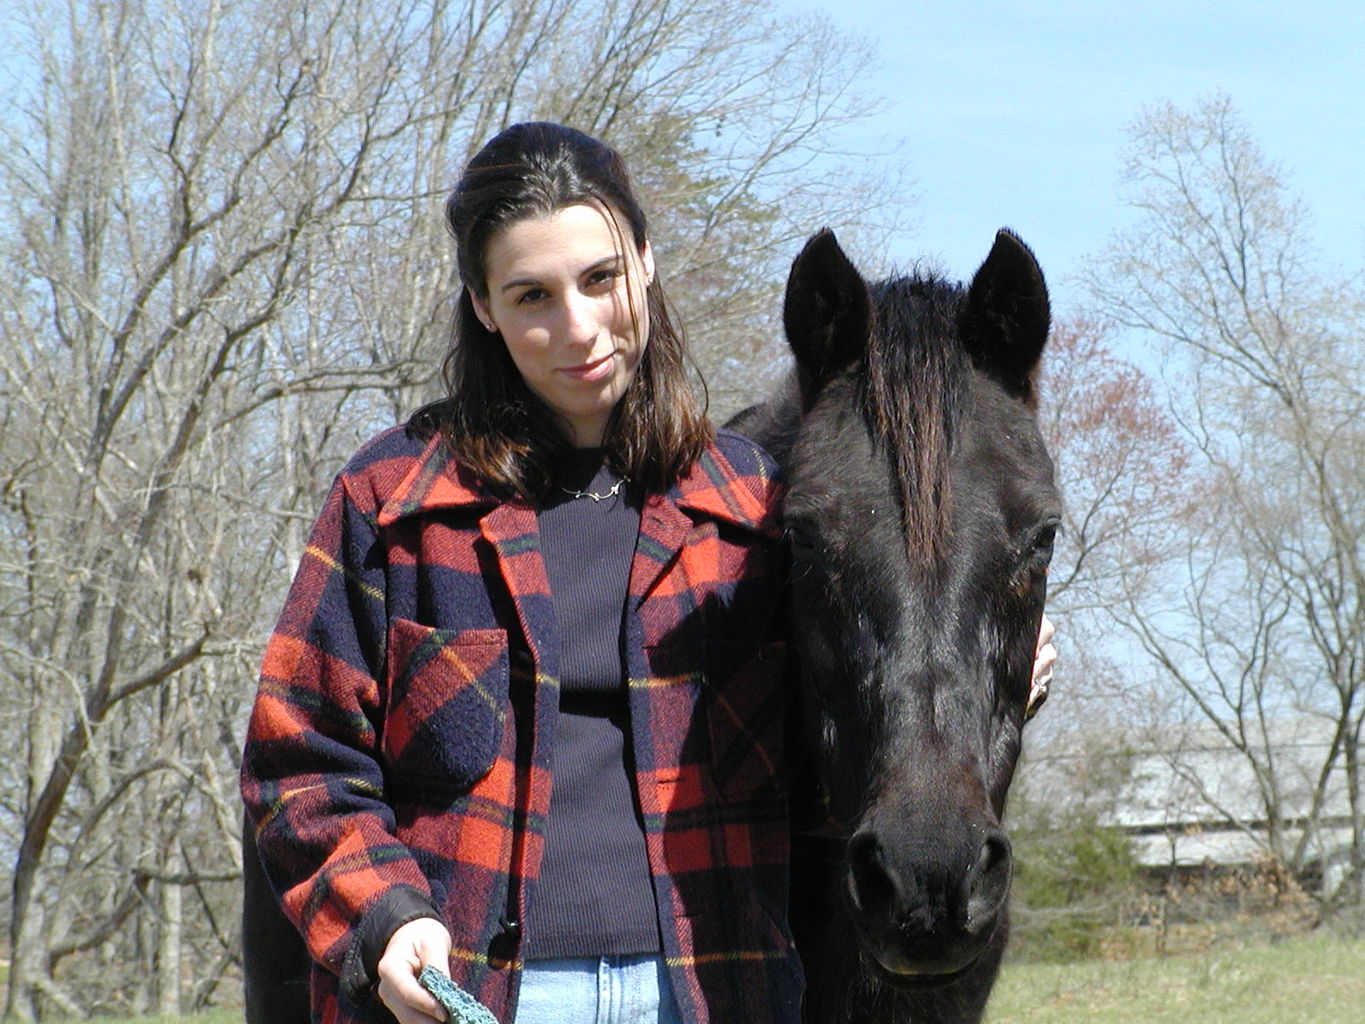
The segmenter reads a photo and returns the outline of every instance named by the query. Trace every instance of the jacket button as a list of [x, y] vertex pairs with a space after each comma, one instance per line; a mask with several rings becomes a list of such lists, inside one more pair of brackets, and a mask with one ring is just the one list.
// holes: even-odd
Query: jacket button
[[499, 925], [504, 935], [515, 941], [520, 938], [521, 930], [521, 926], [519, 921], [509, 919], [506, 915], [502, 915], [499, 919]]

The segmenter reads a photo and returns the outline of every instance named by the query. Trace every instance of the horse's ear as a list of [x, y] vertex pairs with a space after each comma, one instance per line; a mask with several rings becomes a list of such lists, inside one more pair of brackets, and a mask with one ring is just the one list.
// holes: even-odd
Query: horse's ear
[[785, 332], [796, 361], [803, 397], [807, 399], [836, 372], [862, 356], [865, 351], [872, 314], [871, 300], [865, 280], [847, 258], [830, 229], [823, 229], [810, 238], [793, 263], [787, 286], [784, 307]]
[[1050, 310], [1047, 289], [1040, 266], [1029, 247], [1010, 230], [1001, 229], [988, 256], [972, 280], [963, 309], [961, 328], [964, 342], [978, 368], [996, 379], [1011, 393], [1032, 402], [1034, 394], [1034, 377], [1049, 330]]

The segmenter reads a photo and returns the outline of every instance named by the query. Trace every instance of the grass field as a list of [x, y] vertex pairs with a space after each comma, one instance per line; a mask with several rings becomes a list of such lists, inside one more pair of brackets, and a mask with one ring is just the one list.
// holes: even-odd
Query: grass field
[[986, 1024], [1230, 1024], [1358, 1024], [1365, 1021], [1365, 942], [1309, 938], [1242, 950], [1209, 952], [1202, 955], [1063, 965], [1011, 965], [1002, 976], [993, 996]]
[[[1307, 938], [1248, 949], [1125, 961], [1096, 961], [1064, 965], [1012, 965], [1003, 973], [993, 997], [986, 1024], [1358, 1024], [1365, 1021], [1365, 942]], [[226, 1010], [207, 1015], [177, 1019], [158, 1018], [102, 1019], [100, 1024], [240, 1024], [240, 1010]]]

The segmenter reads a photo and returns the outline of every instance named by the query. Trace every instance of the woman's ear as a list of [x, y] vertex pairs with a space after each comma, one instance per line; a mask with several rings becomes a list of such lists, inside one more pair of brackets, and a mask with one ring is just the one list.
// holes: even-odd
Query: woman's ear
[[485, 328], [491, 333], [496, 333], [497, 328], [486, 301], [482, 299], [470, 289], [465, 288], [477, 317]]
[[656, 270], [653, 252], [650, 242], [647, 239], [641, 251], [641, 258], [647, 286], [653, 282]]

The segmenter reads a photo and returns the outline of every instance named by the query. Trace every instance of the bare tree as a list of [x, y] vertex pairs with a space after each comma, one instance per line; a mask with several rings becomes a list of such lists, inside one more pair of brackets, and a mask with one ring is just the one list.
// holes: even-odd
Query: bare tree
[[[1361, 732], [1365, 717], [1365, 543], [1365, 401], [1360, 279], [1332, 284], [1315, 272], [1306, 211], [1288, 193], [1281, 172], [1259, 151], [1226, 97], [1213, 97], [1188, 113], [1166, 105], [1145, 112], [1133, 125], [1127, 163], [1127, 195], [1142, 217], [1094, 262], [1088, 277], [1102, 314], [1164, 345], [1173, 381], [1172, 406], [1204, 484], [1183, 550], [1160, 566], [1166, 585], [1154, 589], [1151, 568], [1136, 567], [1140, 583], [1114, 611], [1191, 716], [1213, 726], [1240, 755], [1256, 783], [1255, 811], [1238, 811], [1235, 824], [1257, 839], [1277, 862], [1301, 877], [1337, 858], [1346, 882], [1331, 890], [1327, 904], [1359, 900], [1365, 860], [1365, 818], [1361, 802]], [[1304, 785], [1301, 764], [1278, 746], [1288, 719], [1319, 721], [1328, 738]]]
[[1175, 536], [1172, 526], [1192, 511], [1190, 453], [1174, 422], [1163, 407], [1154, 381], [1143, 370], [1115, 354], [1106, 324], [1080, 316], [1053, 325], [1039, 400], [1048, 438], [1066, 493], [1063, 555], [1049, 583], [1049, 596], [1063, 602], [1071, 614], [1106, 609], [1131, 581], [1121, 574], [1122, 565], [1151, 565], [1168, 555]]
[[235, 997], [215, 988], [236, 961], [237, 812], [234, 767], [260, 649], [327, 475], [359, 438], [431, 396], [455, 279], [439, 203], [468, 152], [509, 121], [534, 116], [568, 120], [619, 143], [639, 170], [658, 222], [658, 246], [714, 370], [739, 351], [752, 381], [789, 240], [821, 221], [863, 222], [874, 192], [810, 177], [803, 164], [834, 125], [861, 112], [848, 89], [859, 54], [819, 23], [775, 25], [762, 5], [736, 0], [467, 0], [70, 0], [6, 8], [8, 103], [0, 112], [0, 248], [7, 271], [0, 283], [0, 713], [11, 742], [0, 755], [0, 848], [13, 862], [7, 1014], [26, 1019], [107, 1009], [175, 1011]]

